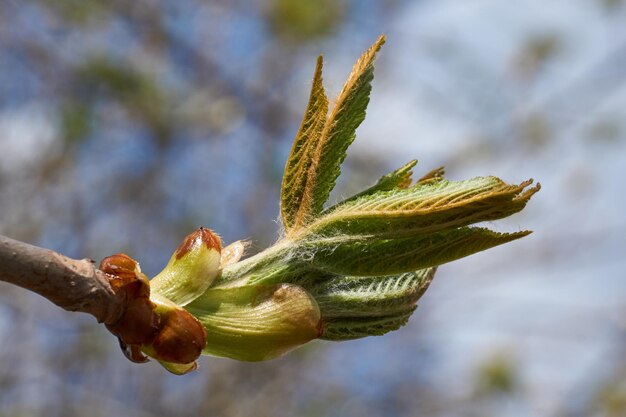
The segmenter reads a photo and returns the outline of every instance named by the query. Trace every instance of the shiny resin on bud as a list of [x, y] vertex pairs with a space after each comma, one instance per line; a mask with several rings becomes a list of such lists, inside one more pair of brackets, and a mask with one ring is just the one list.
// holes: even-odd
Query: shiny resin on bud
[[103, 259], [100, 265], [100, 269], [111, 277], [110, 284], [113, 290], [126, 304], [123, 314], [116, 323], [106, 323], [107, 328], [120, 339], [120, 342], [129, 345], [149, 343], [155, 337], [159, 324], [159, 317], [154, 311], [154, 306], [150, 299], [150, 285], [148, 279], [141, 271], [139, 265], [135, 260], [124, 254], [116, 254]]
[[179, 364], [187, 364], [195, 361], [200, 355], [206, 344], [207, 336], [204, 328], [200, 322], [188, 312], [172, 303], [157, 296], [154, 300], [156, 305], [156, 310], [161, 320], [160, 327], [155, 338], [148, 349], [149, 354], [159, 360]]

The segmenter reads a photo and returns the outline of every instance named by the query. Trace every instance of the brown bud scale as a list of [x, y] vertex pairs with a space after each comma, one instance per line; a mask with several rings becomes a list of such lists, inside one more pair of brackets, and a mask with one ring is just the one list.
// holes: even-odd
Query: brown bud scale
[[176, 259], [180, 259], [186, 254], [194, 248], [204, 244], [206, 245], [208, 249], [214, 249], [221, 253], [221, 240], [218, 235], [209, 229], [202, 227], [200, 228], [186, 237], [176, 250]]
[[160, 360], [180, 364], [186, 364], [195, 361], [200, 355], [206, 343], [206, 331], [200, 322], [193, 316], [185, 310], [181, 309], [176, 309], [161, 313], [161, 326], [157, 335], [152, 344], [152, 347], [156, 355]]
[[[127, 346], [148, 344], [156, 337], [160, 322], [159, 317], [154, 310], [155, 306], [150, 300], [150, 288], [148, 279], [140, 270], [138, 262], [124, 254], [116, 254], [102, 260], [100, 266], [101, 270], [109, 275], [111, 286], [117, 296], [124, 300], [126, 306], [122, 315], [116, 323], [106, 325], [107, 329], [119, 338], [121, 344]], [[124, 353], [129, 357], [125, 349], [123, 348]], [[139, 356], [135, 353], [130, 356]]]

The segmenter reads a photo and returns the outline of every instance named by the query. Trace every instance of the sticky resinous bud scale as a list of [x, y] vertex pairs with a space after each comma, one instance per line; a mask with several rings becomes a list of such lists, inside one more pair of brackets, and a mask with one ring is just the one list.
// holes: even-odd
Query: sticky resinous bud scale
[[181, 306], [202, 294], [219, 274], [221, 242], [217, 235], [205, 228], [201, 228], [185, 238], [173, 255], [164, 270], [151, 281], [142, 273], [138, 262], [124, 254], [117, 254], [104, 259], [99, 268], [111, 277], [111, 286], [118, 296], [124, 300], [126, 307], [124, 314], [116, 323], [108, 324], [107, 328], [118, 337], [123, 351], [132, 362], [147, 362], [147, 355], [157, 360], [170, 371], [179, 374], [188, 372], [196, 368], [196, 361], [206, 344], [206, 332], [201, 323]]

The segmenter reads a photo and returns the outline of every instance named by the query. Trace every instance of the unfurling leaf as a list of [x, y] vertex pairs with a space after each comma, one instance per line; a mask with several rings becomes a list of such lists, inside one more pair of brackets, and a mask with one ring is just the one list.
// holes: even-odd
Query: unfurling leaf
[[388, 276], [361, 277], [349, 276], [334, 276], [311, 288], [311, 292], [318, 303], [324, 321], [323, 332], [319, 339], [338, 341], [348, 340], [375, 335], [381, 335], [396, 329], [405, 324], [416, 307], [416, 303], [431, 283], [436, 271], [436, 267], [411, 272]]
[[364, 276], [394, 274], [401, 273], [408, 270], [415, 270], [443, 264], [520, 238], [530, 234], [529, 230], [515, 233], [497, 233], [484, 228], [464, 227], [415, 237], [391, 239], [335, 238], [329, 238], [310, 243], [315, 246], [316, 250], [312, 264], [324, 271], [340, 274]]
[[281, 191], [281, 216], [284, 228], [288, 232], [300, 226], [304, 219], [300, 218], [310, 209], [302, 205], [310, 197], [305, 195], [310, 192], [310, 184], [307, 184], [309, 171], [313, 162], [313, 153], [318, 143], [324, 127], [328, 110], [328, 102], [322, 82], [323, 57], [318, 58], [309, 100], [304, 116], [295, 138], [284, 172]]
[[[320, 98], [314, 100], [314, 96], [322, 97], [323, 91], [321, 84], [321, 61], [319, 61], [310, 101], [300, 130], [286, 166], [285, 175], [289, 180], [283, 183], [281, 198], [287, 236], [292, 236], [309, 223], [321, 212], [340, 173], [340, 166], [345, 158], [347, 149], [355, 138], [356, 130], [364, 119], [373, 77], [373, 64], [376, 54], [385, 41], [385, 37], [381, 36], [359, 59], [354, 66], [321, 130], [316, 118], [313, 123], [313, 114], [321, 115], [321, 110], [312, 111], [323, 106], [311, 106], [311, 102], [324, 101]], [[308, 169], [300, 169], [293, 173], [293, 166], [308, 167]], [[297, 197], [294, 202], [286, 201], [293, 196]], [[309, 147], [302, 144], [313, 139]], [[310, 136], [301, 132], [313, 132]], [[288, 188], [295, 185], [295, 189]]]
[[396, 275], [384, 276], [333, 276], [312, 287], [310, 291], [317, 302], [325, 320], [355, 317], [375, 317], [388, 316], [412, 310], [415, 304], [428, 287], [435, 275], [436, 267]]
[[374, 194], [380, 191], [390, 191], [396, 189], [404, 189], [409, 187], [412, 182], [413, 167], [417, 164], [417, 160], [413, 160], [400, 168], [390, 173], [383, 176], [371, 187], [345, 200], [340, 203], [325, 210], [322, 214], [323, 215], [333, 211], [335, 209], [340, 205], [350, 202], [362, 197]]
[[518, 185], [509, 185], [494, 177], [479, 177], [471, 180], [454, 182], [443, 180], [418, 184], [409, 188], [378, 192], [349, 200], [337, 206], [310, 226], [311, 232], [323, 236], [346, 235], [365, 235], [378, 238], [387, 237], [391, 238], [424, 234], [506, 217], [521, 210], [533, 194], [539, 190], [538, 186], [525, 190], [532, 182], [528, 181]]
[[387, 316], [359, 317], [350, 317], [339, 319], [334, 319], [328, 322], [320, 339], [332, 341], [344, 341], [373, 336], [380, 336], [392, 331], [396, 330], [405, 325], [416, 308], [414, 304], [404, 312]]

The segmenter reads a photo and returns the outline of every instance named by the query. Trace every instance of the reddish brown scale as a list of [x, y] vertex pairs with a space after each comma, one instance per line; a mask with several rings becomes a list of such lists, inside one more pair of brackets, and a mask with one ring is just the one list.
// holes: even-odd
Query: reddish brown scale
[[200, 322], [193, 316], [185, 310], [177, 308], [161, 315], [162, 325], [155, 339], [151, 345], [160, 360], [181, 364], [186, 364], [195, 361], [200, 355], [206, 343], [206, 331]]
[[[119, 254], [112, 255], [103, 259], [100, 264], [99, 269], [110, 275], [127, 280], [132, 280], [136, 278], [136, 274], [138, 271], [138, 262], [126, 254], [121, 253]], [[122, 283], [118, 280], [120, 284]]]
[[126, 302], [126, 307], [123, 314], [117, 322], [112, 324], [107, 324], [107, 328], [120, 339], [121, 343], [128, 345], [150, 344], [155, 337], [159, 328], [159, 317], [154, 311], [154, 305], [150, 300], [150, 288], [148, 278], [141, 273], [137, 261], [124, 254], [116, 254], [101, 260], [100, 269], [111, 277], [110, 282], [115, 293]]
[[221, 240], [218, 235], [217, 235], [209, 229], [202, 227], [200, 228], [186, 237], [176, 250], [176, 258], [177, 260], [183, 257], [183, 256], [194, 248], [204, 244], [210, 249], [214, 249], [221, 253]]

